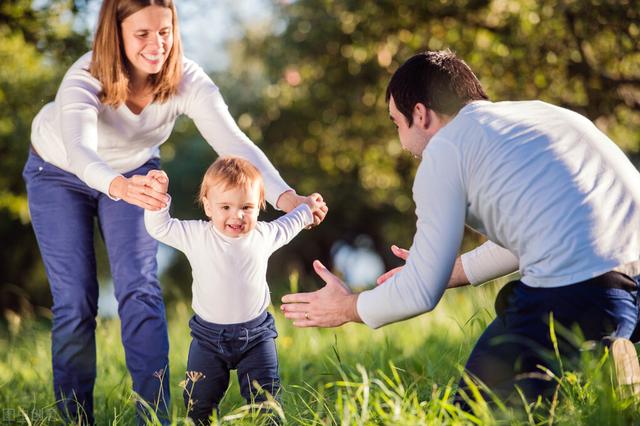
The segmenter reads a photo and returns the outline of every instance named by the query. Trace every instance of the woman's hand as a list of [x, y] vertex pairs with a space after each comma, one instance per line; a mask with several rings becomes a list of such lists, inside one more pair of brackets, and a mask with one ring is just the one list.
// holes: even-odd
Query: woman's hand
[[[308, 202], [308, 197], [302, 196], [297, 194], [294, 190], [290, 190], [281, 194], [277, 201], [277, 207], [285, 212], [289, 212], [298, 206], [299, 204]], [[311, 226], [318, 226], [324, 219], [328, 211], [328, 208], [324, 202], [322, 197], [319, 193], [314, 193], [309, 197], [313, 197], [317, 202], [323, 203], [320, 207], [313, 212], [314, 220], [314, 224]]]
[[322, 209], [326, 209], [326, 204], [323, 200], [321, 194], [315, 193], [303, 198], [305, 198], [305, 202], [309, 207], [315, 219], [316, 212], [323, 214]]
[[166, 206], [169, 199], [167, 195], [153, 189], [153, 186], [157, 184], [154, 177], [150, 176], [135, 175], [128, 178], [123, 176], [119, 176], [112, 180], [109, 189], [109, 195], [114, 198], [121, 199], [126, 202], [149, 210], [158, 210]]

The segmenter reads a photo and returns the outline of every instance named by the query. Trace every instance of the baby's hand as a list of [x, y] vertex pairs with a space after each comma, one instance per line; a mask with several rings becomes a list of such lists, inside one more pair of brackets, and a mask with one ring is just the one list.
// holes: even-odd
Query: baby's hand
[[147, 175], [148, 181], [148, 185], [155, 191], [161, 194], [165, 194], [168, 192], [169, 180], [168, 175], [164, 171], [160, 170], [150, 170]]
[[313, 193], [305, 198], [305, 202], [309, 207], [311, 210], [312, 214], [314, 214], [319, 211], [324, 207], [326, 208], [326, 204], [323, 200], [322, 196], [318, 193]]

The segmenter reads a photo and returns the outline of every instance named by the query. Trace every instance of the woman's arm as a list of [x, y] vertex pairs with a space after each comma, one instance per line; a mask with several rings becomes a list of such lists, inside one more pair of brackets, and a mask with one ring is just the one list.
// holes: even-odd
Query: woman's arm
[[318, 197], [322, 205], [318, 208], [313, 210], [313, 224], [310, 226], [318, 226], [323, 220], [328, 212], [328, 208], [321, 195], [317, 193], [315, 193], [310, 196], [305, 197], [297, 194], [294, 190], [283, 192], [279, 197], [277, 203], [277, 208], [286, 212], [290, 212], [291, 211], [301, 204], [305, 203], [309, 197]]
[[98, 115], [102, 106], [98, 96], [101, 90], [101, 84], [82, 67], [85, 58], [81, 58], [66, 74], [57, 93], [55, 102], [56, 112], [60, 119], [60, 133], [66, 152], [68, 169], [76, 175], [90, 187], [109, 195], [109, 188], [111, 183], [119, 174], [106, 164], [98, 154]]
[[87, 57], [83, 57], [72, 67], [64, 78], [56, 97], [55, 106], [60, 119], [60, 128], [62, 141], [66, 152], [68, 169], [90, 187], [108, 195], [115, 199], [121, 199], [129, 203], [148, 209], [158, 209], [166, 206], [166, 198], [151, 188], [149, 180], [143, 176], [134, 176], [126, 178], [111, 168], [97, 153], [98, 143], [98, 114], [102, 106], [98, 95], [102, 89], [100, 83], [87, 72], [83, 65]]
[[[256, 166], [261, 173], [265, 183], [265, 193], [267, 201], [276, 208], [288, 212], [304, 201], [306, 197], [298, 195], [282, 178], [279, 173], [263, 152], [242, 132], [229, 112], [228, 108], [217, 87], [200, 67], [191, 62], [187, 62], [184, 77], [188, 93], [185, 99], [185, 113], [192, 118], [196, 126], [202, 135], [217, 153], [222, 156], [236, 156], [246, 159]], [[325, 209], [314, 215], [316, 224], [323, 220], [327, 210]]]
[[454, 265], [447, 287], [447, 289], [460, 287], [465, 286], [470, 284], [467, 276], [464, 269], [463, 264], [461, 260], [461, 256], [458, 256], [455, 261]]
[[126, 202], [133, 204], [148, 210], [157, 210], [166, 207], [169, 199], [166, 195], [154, 190], [152, 186], [154, 182], [146, 176], [140, 175], [135, 175], [128, 178], [118, 174], [111, 182], [108, 191], [108, 195], [112, 198], [117, 200], [121, 199]]

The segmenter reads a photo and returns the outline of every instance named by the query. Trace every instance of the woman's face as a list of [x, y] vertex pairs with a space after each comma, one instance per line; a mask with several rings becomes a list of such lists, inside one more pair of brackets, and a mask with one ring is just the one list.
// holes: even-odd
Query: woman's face
[[124, 19], [121, 24], [121, 28], [125, 53], [129, 63], [130, 76], [134, 83], [145, 81], [148, 76], [160, 72], [171, 50], [173, 43], [172, 12], [170, 8], [153, 5], [142, 9]]

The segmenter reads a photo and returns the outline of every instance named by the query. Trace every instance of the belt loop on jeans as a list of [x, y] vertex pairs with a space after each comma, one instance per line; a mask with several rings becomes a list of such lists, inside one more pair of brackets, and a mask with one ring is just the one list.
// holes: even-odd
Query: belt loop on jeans
[[249, 331], [248, 329], [243, 327], [244, 333], [245, 335], [238, 338], [241, 341], [245, 341], [243, 346], [240, 349], [240, 351], [244, 351], [247, 347], [249, 343]]
[[218, 337], [217, 342], [218, 348], [221, 354], [224, 354], [225, 352], [222, 345], [223, 335], [225, 330], [223, 329], [219, 329], [218, 332]]

